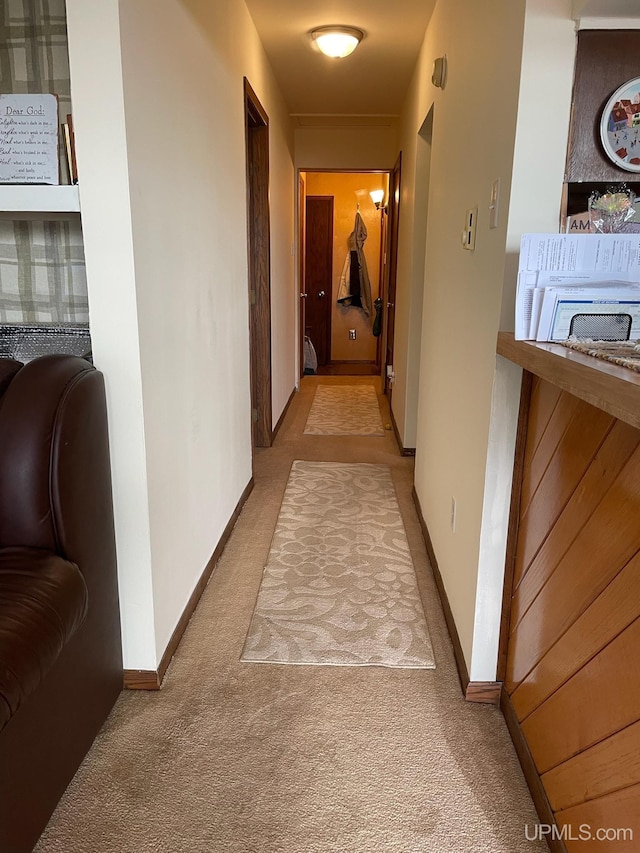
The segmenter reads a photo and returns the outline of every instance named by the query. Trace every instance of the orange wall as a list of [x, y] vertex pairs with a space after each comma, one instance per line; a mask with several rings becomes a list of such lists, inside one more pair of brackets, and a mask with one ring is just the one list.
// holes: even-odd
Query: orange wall
[[[348, 248], [348, 238], [353, 229], [357, 203], [360, 202], [360, 212], [367, 228], [368, 236], [364, 246], [372, 293], [372, 301], [379, 295], [380, 235], [381, 229], [380, 216], [369, 196], [369, 190], [387, 187], [387, 175], [366, 173], [320, 173], [306, 172], [306, 194], [334, 196], [333, 284], [332, 305], [332, 336], [331, 359], [337, 361], [376, 360], [377, 339], [372, 335], [372, 326], [375, 313], [366, 318], [361, 309], [341, 306], [336, 301], [341, 274]], [[356, 329], [356, 341], [349, 340], [348, 329]]]

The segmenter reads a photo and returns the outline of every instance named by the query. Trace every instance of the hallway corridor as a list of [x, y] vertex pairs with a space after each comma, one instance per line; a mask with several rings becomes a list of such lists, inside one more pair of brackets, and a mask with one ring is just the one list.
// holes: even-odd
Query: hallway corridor
[[[302, 435], [317, 384], [372, 384], [380, 391], [377, 377], [304, 377], [272, 448], [255, 452], [255, 488], [250, 496], [158, 693], [125, 692], [63, 799], [36, 849], [37, 853], [270, 853], [529, 853], [548, 849], [542, 841], [531, 842], [537, 818], [499, 708], [463, 702], [450, 644], [412, 500], [413, 459], [400, 457], [391, 429], [382, 437], [335, 437]], [[416, 571], [436, 658], [436, 670], [248, 664], [239, 661], [291, 465], [293, 460], [371, 462], [390, 466]], [[386, 398], [379, 395], [384, 425], [390, 422]]]

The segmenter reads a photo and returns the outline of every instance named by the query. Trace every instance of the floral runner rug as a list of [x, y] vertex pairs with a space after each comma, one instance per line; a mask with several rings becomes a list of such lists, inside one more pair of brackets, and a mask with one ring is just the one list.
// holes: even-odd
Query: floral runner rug
[[373, 385], [342, 385], [338, 386], [318, 385], [303, 434], [320, 435], [353, 435], [382, 436], [384, 432], [376, 393]]
[[389, 467], [384, 465], [294, 461], [291, 470], [242, 657], [242, 661], [293, 664], [435, 668], [435, 662], [416, 577]]

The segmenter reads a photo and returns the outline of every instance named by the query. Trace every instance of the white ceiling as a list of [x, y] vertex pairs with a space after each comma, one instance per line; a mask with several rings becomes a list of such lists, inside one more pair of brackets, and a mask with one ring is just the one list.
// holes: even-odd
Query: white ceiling
[[[400, 112], [435, 0], [352, 0], [348, 4], [337, 0], [246, 0], [247, 4], [291, 113], [298, 116], [323, 115], [395, 116]], [[314, 27], [336, 24], [357, 27], [366, 33], [355, 53], [344, 59], [331, 59], [324, 56], [313, 46], [308, 34]]]
[[[410, 79], [436, 0], [335, 0], [245, 0], [292, 115], [296, 116], [299, 124], [333, 124], [344, 121], [336, 117], [360, 117], [360, 123], [387, 123], [400, 113]], [[344, 59], [329, 59], [318, 52], [308, 35], [313, 28], [331, 24], [338, 24], [357, 27], [365, 32], [365, 37], [353, 55]], [[627, 21], [640, 18], [640, 0], [573, 0], [573, 15], [575, 19], [623, 19]]]

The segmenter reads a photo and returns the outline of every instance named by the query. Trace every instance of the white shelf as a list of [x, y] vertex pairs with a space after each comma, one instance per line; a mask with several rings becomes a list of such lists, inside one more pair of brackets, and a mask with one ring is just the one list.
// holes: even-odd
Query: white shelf
[[80, 213], [78, 185], [68, 185], [50, 186], [25, 184], [27, 185], [0, 185], [0, 213]]

